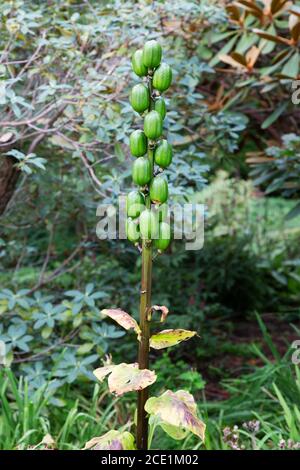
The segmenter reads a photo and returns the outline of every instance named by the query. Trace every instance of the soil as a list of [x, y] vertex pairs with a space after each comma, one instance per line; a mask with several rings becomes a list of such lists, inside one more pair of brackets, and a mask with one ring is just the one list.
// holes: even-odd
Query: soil
[[[252, 371], [254, 366], [258, 367], [264, 365], [263, 360], [247, 348], [247, 345], [257, 344], [268, 359], [275, 359], [264, 338], [261, 330], [255, 318], [253, 321], [236, 321], [231, 325], [230, 332], [223, 329], [216, 330], [215, 334], [219, 337], [221, 342], [232, 345], [228, 352], [216, 349], [216, 353], [211, 357], [209, 361], [205, 360], [197, 361], [195, 367], [202, 375], [206, 382], [205, 392], [207, 400], [223, 400], [229, 398], [229, 393], [222, 386], [221, 379], [225, 378], [233, 378]], [[284, 355], [293, 341], [299, 338], [292, 325], [300, 328], [300, 321], [283, 321], [274, 314], [267, 313], [261, 316], [270, 336], [280, 355]], [[245, 345], [245, 353], [234, 353], [235, 346], [240, 346]]]

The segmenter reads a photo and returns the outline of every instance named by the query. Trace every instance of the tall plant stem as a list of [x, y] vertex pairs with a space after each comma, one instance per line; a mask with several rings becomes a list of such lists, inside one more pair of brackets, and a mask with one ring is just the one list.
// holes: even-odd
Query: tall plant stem
[[[142, 261], [140, 311], [140, 321], [141, 337], [139, 345], [138, 361], [140, 369], [149, 369], [149, 350], [150, 328], [149, 314], [151, 307], [152, 268], [152, 246], [151, 241], [143, 240], [142, 245]], [[148, 422], [147, 415], [144, 408], [149, 395], [149, 389], [148, 387], [138, 392], [137, 426], [137, 434], [136, 438], [137, 444], [137, 448], [144, 450], [148, 448]], [[153, 109], [154, 103], [152, 96], [152, 77], [149, 76], [148, 81], [148, 85], [150, 96], [150, 102], [149, 111]], [[153, 170], [153, 149], [148, 146], [148, 157]], [[146, 196], [146, 206], [149, 210], [151, 207], [151, 201], [148, 193]]]

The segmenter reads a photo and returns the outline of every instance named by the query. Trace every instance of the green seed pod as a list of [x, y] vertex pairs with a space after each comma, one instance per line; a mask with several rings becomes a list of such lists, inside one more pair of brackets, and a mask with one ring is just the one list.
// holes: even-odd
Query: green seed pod
[[150, 100], [149, 91], [147, 87], [143, 84], [137, 84], [132, 88], [130, 96], [130, 103], [133, 109], [139, 113], [141, 113], [148, 109], [150, 104]]
[[144, 65], [143, 60], [143, 50], [138, 50], [133, 54], [132, 59], [132, 68], [136, 75], [141, 76], [139, 77], [146, 76], [148, 72], [148, 71], [147, 67]]
[[130, 150], [132, 155], [136, 157], [140, 157], [144, 155], [147, 151], [147, 140], [146, 136], [143, 131], [139, 130], [134, 130], [130, 136]]
[[141, 157], [134, 161], [132, 169], [132, 176], [134, 183], [140, 186], [144, 186], [148, 183], [149, 183], [152, 177], [152, 170], [150, 161], [146, 158], [145, 157]]
[[162, 120], [161, 116], [157, 111], [153, 110], [146, 115], [144, 121], [144, 132], [147, 137], [152, 140], [155, 140], [161, 136], [162, 132]]
[[162, 55], [162, 49], [160, 45], [157, 41], [153, 40], [150, 40], [145, 43], [143, 50], [143, 57], [142, 55], [144, 65], [149, 68], [152, 69], [156, 67], [160, 64]]
[[168, 184], [166, 178], [163, 176], [157, 176], [152, 179], [152, 180], [150, 184], [150, 197], [152, 201], [152, 202], [157, 203], [161, 203], [161, 204], [166, 202], [168, 198]]
[[155, 71], [153, 77], [153, 82], [152, 80], [153, 87], [161, 92], [163, 92], [168, 89], [171, 84], [172, 80], [172, 70], [169, 65], [165, 63], [161, 63], [161, 64]]
[[172, 161], [173, 152], [172, 151], [172, 147], [168, 142], [167, 140], [163, 139], [156, 148], [155, 151], [154, 155], [155, 163], [161, 167], [162, 168], [166, 168], [169, 166]]
[[134, 219], [134, 218], [138, 217], [145, 208], [145, 203], [143, 195], [138, 191], [134, 190], [130, 192], [127, 194], [126, 205], [127, 216]]
[[154, 109], [160, 114], [162, 119], [164, 119], [166, 115], [166, 107], [165, 100], [161, 97], [159, 97], [159, 98], [155, 100]]
[[139, 226], [131, 219], [127, 219], [126, 222], [126, 231], [127, 239], [133, 243], [137, 243], [139, 241], [140, 237], [140, 233]]
[[154, 240], [155, 247], [160, 251], [163, 251], [167, 249], [170, 243], [171, 239], [171, 231], [170, 226], [169, 224], [165, 222], [161, 222], [159, 225], [159, 233], [158, 238]]
[[146, 209], [141, 213], [140, 220], [140, 232], [143, 239], [145, 239], [150, 240], [155, 238], [159, 236], [158, 235], [159, 224], [157, 215], [152, 210], [148, 209]]

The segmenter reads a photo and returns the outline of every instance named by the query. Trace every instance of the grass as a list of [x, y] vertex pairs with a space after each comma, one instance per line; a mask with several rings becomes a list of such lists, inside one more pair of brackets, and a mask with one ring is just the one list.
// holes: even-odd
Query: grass
[[[221, 384], [230, 394], [230, 398], [224, 401], [207, 402], [205, 398], [205, 390], [200, 391], [198, 399], [200, 416], [207, 424], [207, 430], [205, 446], [201, 445], [194, 436], [190, 435], [183, 441], [173, 441], [160, 429], [153, 440], [153, 448], [168, 449], [220, 449], [241, 448], [263, 450], [285, 448], [296, 448], [300, 440], [300, 371], [298, 366], [291, 363], [291, 350], [287, 351], [284, 357], [280, 356], [262, 320], [258, 317], [265, 343], [268, 347], [272, 357], [267, 356], [257, 345], [253, 345], [253, 354], [259, 356], [265, 365], [256, 368], [252, 372], [231, 380], [226, 380]], [[68, 398], [64, 407], [56, 407], [51, 404], [51, 398], [44, 386], [30, 395], [27, 380], [21, 377], [17, 378], [10, 369], [1, 369], [0, 374], [0, 449], [23, 449], [41, 442], [45, 435], [50, 434], [53, 438], [58, 449], [80, 449], [92, 437], [99, 436], [111, 429], [123, 428], [129, 430], [132, 423], [127, 420], [134, 410], [134, 396], [115, 399], [108, 396], [104, 386], [94, 385], [92, 396], [79, 394], [77, 390], [68, 389]], [[259, 421], [259, 429], [254, 432], [251, 428], [253, 421]]]
[[66, 450], [82, 448], [87, 440], [95, 436], [101, 435], [115, 426], [118, 418], [117, 408], [119, 399], [110, 399], [108, 404], [103, 405], [107, 397], [107, 392], [103, 392], [97, 383], [94, 387], [93, 394], [90, 399], [80, 395], [76, 398], [77, 393], [71, 393], [64, 407], [54, 407], [45, 387], [40, 388], [33, 394], [29, 394], [28, 381], [21, 376], [18, 380], [10, 369], [5, 368], [0, 373], [0, 449], [25, 449], [29, 446], [35, 445], [42, 441], [43, 437], [48, 434], [54, 437], [57, 448]]

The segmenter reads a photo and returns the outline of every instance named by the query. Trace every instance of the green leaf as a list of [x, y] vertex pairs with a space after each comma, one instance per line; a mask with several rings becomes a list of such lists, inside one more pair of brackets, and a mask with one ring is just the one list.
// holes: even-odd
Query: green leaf
[[53, 328], [48, 326], [47, 326], [42, 329], [41, 334], [42, 338], [45, 339], [49, 338], [49, 337], [51, 334], [53, 330]]
[[287, 403], [283, 397], [280, 391], [276, 385], [277, 384], [273, 383], [273, 387], [277, 396], [281, 406], [284, 412], [284, 416], [287, 424], [290, 430], [293, 426], [293, 422], [294, 422], [292, 414], [290, 409]]
[[81, 325], [81, 324], [83, 320], [82, 314], [79, 314], [74, 318], [73, 323], [73, 327], [76, 328]]
[[108, 383], [110, 392], [115, 394], [118, 396], [122, 395], [127, 392], [141, 390], [149, 386], [155, 382], [157, 378], [155, 372], [145, 369], [139, 369], [137, 363], [131, 364], [122, 363], [118, 365], [111, 365], [102, 367], [95, 370], [93, 372], [97, 379], [101, 381], [109, 374]]
[[291, 56], [291, 51], [286, 51], [288, 52], [284, 54], [277, 60], [279, 61], [275, 61], [273, 65], [266, 67], [262, 67], [259, 72], [261, 76], [270, 76], [278, 70], [284, 64], [287, 59], [287, 58]]
[[299, 203], [290, 211], [289, 211], [285, 218], [287, 219], [285, 220], [289, 220], [300, 215], [300, 203]]
[[[261, 39], [259, 44], [259, 48], [261, 49], [263, 55], [265, 55], [269, 54], [273, 51], [276, 46], [276, 43], [273, 42], [266, 39]], [[269, 34], [276, 36], [277, 34], [276, 30], [273, 24], [272, 23], [266, 31]]]
[[230, 39], [216, 55], [209, 63], [209, 66], [212, 67], [216, 66], [220, 61], [220, 60], [219, 56], [221, 55], [228, 54], [233, 48], [238, 38], [238, 36], [234, 36], [234, 37]]
[[299, 53], [297, 50], [286, 63], [281, 72], [281, 75], [292, 78], [297, 78], [299, 70]]
[[122, 162], [125, 160], [125, 155], [122, 148], [121, 144], [118, 142], [116, 142], [114, 147], [115, 153], [119, 161]]
[[111, 430], [102, 436], [93, 438], [86, 443], [84, 449], [85, 450], [89, 449], [94, 450], [134, 450], [136, 449], [134, 436], [130, 433], [126, 431], [123, 432], [115, 430]]
[[[145, 405], [145, 409], [149, 415], [156, 417], [160, 426], [172, 437], [179, 439], [185, 437], [184, 431], [189, 431], [198, 436], [203, 442], [205, 437], [205, 425], [197, 416], [197, 407], [192, 395], [186, 391], [180, 390], [175, 393], [169, 390], [168, 390], [158, 397], [152, 397], [148, 399]], [[177, 433], [175, 430], [177, 428]]]
[[261, 127], [262, 129], [266, 129], [274, 123], [280, 116], [285, 110], [287, 108], [288, 102], [284, 102], [278, 107], [274, 110], [274, 112], [269, 115], [262, 124]]
[[243, 55], [249, 49], [255, 44], [256, 44], [258, 40], [257, 36], [252, 33], [249, 33], [247, 32], [243, 34], [238, 43], [236, 47], [235, 51]]
[[195, 331], [191, 331], [182, 329], [177, 329], [173, 330], [172, 329], [168, 330], [164, 330], [158, 333], [151, 336], [150, 341], [150, 346], [154, 349], [161, 349], [176, 345], [191, 338], [197, 334]]
[[77, 352], [79, 355], [83, 355], [88, 353], [93, 349], [94, 345], [93, 343], [84, 343], [78, 348]]
[[280, 177], [273, 180], [270, 185], [269, 184], [265, 191], [265, 194], [269, 194], [282, 188], [284, 185], [286, 181], [286, 175], [284, 175]]

